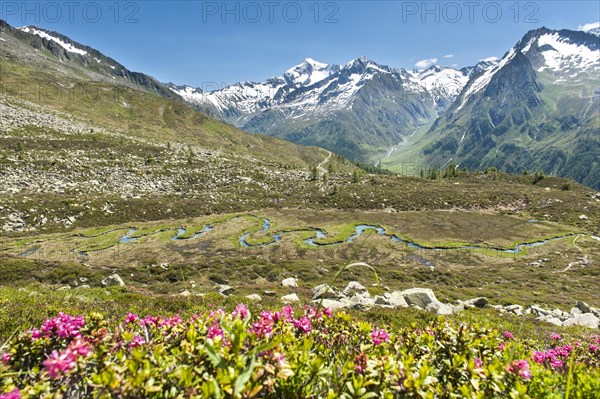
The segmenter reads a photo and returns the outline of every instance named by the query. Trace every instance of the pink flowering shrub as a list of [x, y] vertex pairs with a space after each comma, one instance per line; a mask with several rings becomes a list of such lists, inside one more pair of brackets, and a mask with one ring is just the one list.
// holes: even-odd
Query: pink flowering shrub
[[60, 313], [36, 328], [25, 331], [2, 347], [0, 370], [0, 399], [51, 397], [86, 398], [176, 398], [180, 397], [227, 398], [406, 397], [448, 397], [450, 386], [453, 394], [463, 397], [548, 397], [549, 393], [558, 397], [564, 396], [562, 389], [571, 374], [571, 389], [581, 397], [591, 397], [600, 390], [600, 338], [572, 342], [563, 337], [552, 339], [550, 348], [536, 348], [507, 331], [501, 332], [475, 324], [457, 324], [440, 320], [421, 328], [392, 329], [358, 320], [345, 313], [311, 307], [253, 311], [239, 304], [231, 313], [219, 308], [186, 317], [127, 314], [119, 323], [108, 323], [101, 315], [73, 316]]
[[378, 345], [384, 342], [388, 342], [389, 340], [389, 336], [386, 332], [386, 331], [381, 329], [375, 328], [371, 334], [371, 337], [374, 345]]

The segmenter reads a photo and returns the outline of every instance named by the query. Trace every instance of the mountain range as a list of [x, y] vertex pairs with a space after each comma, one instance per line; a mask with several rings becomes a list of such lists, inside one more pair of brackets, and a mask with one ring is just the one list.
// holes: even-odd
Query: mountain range
[[261, 82], [241, 82], [209, 92], [186, 85], [164, 84], [145, 74], [131, 71], [113, 59], [88, 46], [80, 44], [61, 34], [35, 27], [13, 28], [0, 20], [0, 30], [10, 33], [3, 41], [1, 51], [6, 58], [25, 63], [45, 63], [47, 53], [60, 61], [60, 68], [88, 80], [138, 89], [176, 101], [184, 101], [207, 114], [249, 132], [272, 136], [300, 144], [325, 148], [358, 162], [374, 164], [401, 173], [406, 163], [443, 167], [450, 164], [471, 169], [481, 169], [492, 166], [508, 172], [540, 171], [572, 178], [593, 187], [600, 188], [600, 49], [599, 29], [586, 32], [540, 28], [529, 32], [500, 59], [486, 59], [473, 66], [457, 69], [435, 65], [423, 70], [407, 70], [379, 64], [365, 57], [360, 57], [344, 65], [326, 64], [309, 58], [280, 75]]
[[260, 82], [242, 82], [207, 93], [198, 88], [168, 84], [170, 89], [201, 109], [247, 131], [271, 135], [302, 144], [321, 146], [359, 162], [371, 162], [399, 172], [407, 162], [443, 167], [451, 162], [470, 169], [493, 167], [509, 172], [540, 171], [572, 178], [595, 187], [600, 186], [600, 142], [600, 58], [598, 29], [586, 32], [540, 28], [529, 32], [500, 59], [487, 59], [474, 66], [457, 69], [434, 65], [424, 70], [404, 70], [381, 65], [362, 56], [342, 66], [330, 65], [308, 59], [279, 76]]
[[474, 170], [492, 166], [514, 174], [529, 169], [574, 178], [588, 185], [598, 187], [600, 183], [600, 37], [586, 32], [564, 30], [558, 31], [542, 28], [529, 32], [493, 67], [471, 79], [451, 105], [422, 136], [424, 158], [430, 163], [444, 164], [453, 161]]
[[199, 88], [167, 84], [173, 91], [205, 111], [250, 132], [272, 135], [302, 144], [321, 146], [355, 160], [367, 162], [370, 155], [401, 141], [407, 133], [435, 118], [451, 105], [472, 76], [494, 65], [495, 61], [484, 61], [473, 67], [459, 70], [435, 65], [425, 70], [408, 71], [378, 64], [365, 57], [360, 57], [343, 65], [331, 65], [318, 62], [310, 58], [281, 75], [259, 83], [242, 82], [211, 92], [204, 92]]

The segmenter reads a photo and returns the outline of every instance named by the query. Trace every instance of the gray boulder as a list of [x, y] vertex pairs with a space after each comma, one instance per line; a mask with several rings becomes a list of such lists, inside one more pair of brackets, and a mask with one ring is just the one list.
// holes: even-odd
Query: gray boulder
[[476, 298], [470, 299], [464, 302], [465, 307], [466, 306], [471, 307], [483, 308], [489, 304], [489, 302], [487, 298], [483, 297], [480, 297]]
[[227, 285], [223, 285], [219, 284], [215, 286], [216, 291], [220, 293], [220, 294], [224, 296], [228, 296], [232, 294], [235, 290], [233, 287]]
[[450, 305], [445, 304], [438, 301], [436, 301], [428, 304], [425, 309], [428, 311], [430, 311], [434, 312], [439, 315], [450, 315], [454, 313], [454, 307]]
[[367, 310], [371, 308], [375, 305], [375, 301], [371, 298], [357, 293], [351, 297], [348, 301], [349, 306], [353, 309], [358, 310]]
[[336, 299], [340, 297], [340, 295], [336, 292], [334, 288], [331, 287], [327, 284], [322, 284], [318, 286], [317, 286], [312, 289], [313, 293], [313, 299], [322, 299], [320, 298]]
[[570, 314], [573, 315], [577, 315], [582, 314], [582, 311], [577, 307], [573, 307], [572, 309], [571, 307]]
[[[323, 308], [331, 308], [332, 310], [341, 309], [345, 308], [349, 306], [349, 303], [345, 300], [340, 301], [340, 300], [327, 299], [323, 299], [321, 304]], [[316, 300], [312, 302], [317, 305], [321, 302], [320, 300]]]
[[282, 286], [292, 288], [297, 288], [298, 286], [298, 282], [296, 278], [292, 277], [288, 278], [287, 278], [282, 281]]
[[426, 309], [430, 303], [439, 302], [435, 295], [431, 289], [418, 288], [415, 288], [402, 291], [399, 294], [403, 296], [406, 303], [410, 306], [415, 306], [422, 309]]
[[409, 306], [404, 297], [401, 291], [393, 291], [388, 297], [388, 301], [391, 306], [396, 307], [407, 307]]
[[376, 295], [378, 296], [373, 297], [373, 300], [376, 305], [379, 305], [390, 306], [389, 298], [382, 296]]
[[106, 287], [117, 286], [125, 287], [125, 284], [122, 279], [119, 275], [115, 273], [102, 280], [102, 285]]
[[591, 313], [582, 313], [584, 314], [577, 315], [565, 321], [563, 324], [565, 326], [579, 325], [588, 327], [598, 329], [600, 321], [600, 319]]
[[505, 306], [503, 309], [514, 314], [518, 316], [522, 316], [523, 314], [523, 306], [519, 305], [507, 305], [509, 306]]
[[592, 313], [591, 308], [587, 303], [581, 301], [577, 301], [576, 307], [583, 313]]
[[551, 315], [551, 312], [550, 311], [539, 307], [535, 305], [532, 305], [530, 308], [532, 314], [539, 317], [542, 316], [547, 316]]
[[280, 298], [283, 303], [288, 304], [292, 303], [299, 302], [300, 298], [296, 295], [298, 294], [292, 293], [294, 294], [291, 294], [283, 296]]
[[247, 295], [246, 298], [252, 300], [250, 301], [258, 302], [262, 301], [262, 299], [260, 295], [256, 294], [249, 294], [251, 295]]
[[343, 291], [344, 295], [351, 296], [355, 294], [359, 294], [363, 296], [370, 296], [367, 289], [361, 284], [359, 282], [355, 281], [350, 281], [346, 287]]
[[545, 319], [546, 322], [552, 324], [559, 326], [563, 326], [563, 322], [559, 319], [555, 317], [550, 317]]

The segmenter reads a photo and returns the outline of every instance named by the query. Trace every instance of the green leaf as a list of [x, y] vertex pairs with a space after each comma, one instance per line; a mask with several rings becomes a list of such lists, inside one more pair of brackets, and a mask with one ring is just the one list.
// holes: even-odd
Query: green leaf
[[251, 359], [250, 363], [239, 375], [236, 380], [234, 384], [234, 397], [242, 393], [246, 384], [250, 380], [251, 376], [256, 364], [254, 355]]

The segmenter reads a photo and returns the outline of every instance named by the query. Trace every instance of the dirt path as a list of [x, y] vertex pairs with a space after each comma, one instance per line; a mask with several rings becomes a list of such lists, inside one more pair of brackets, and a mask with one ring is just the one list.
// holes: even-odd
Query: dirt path
[[587, 264], [587, 255], [576, 243], [577, 239], [582, 236], [581, 235], [577, 235], [573, 241], [573, 245], [584, 255], [583, 260], [577, 260], [568, 264], [566, 268], [560, 271], [557, 272], [559, 273], [563, 273], [567, 271], [573, 266], [581, 264]]
[[330, 159], [332, 155], [332, 152], [328, 150], [321, 148], [321, 150], [326, 151], [328, 154], [327, 158], [320, 163], [317, 167], [317, 171], [318, 169], [321, 173], [325, 173], [327, 172], [323, 167], [323, 165], [327, 163]]

